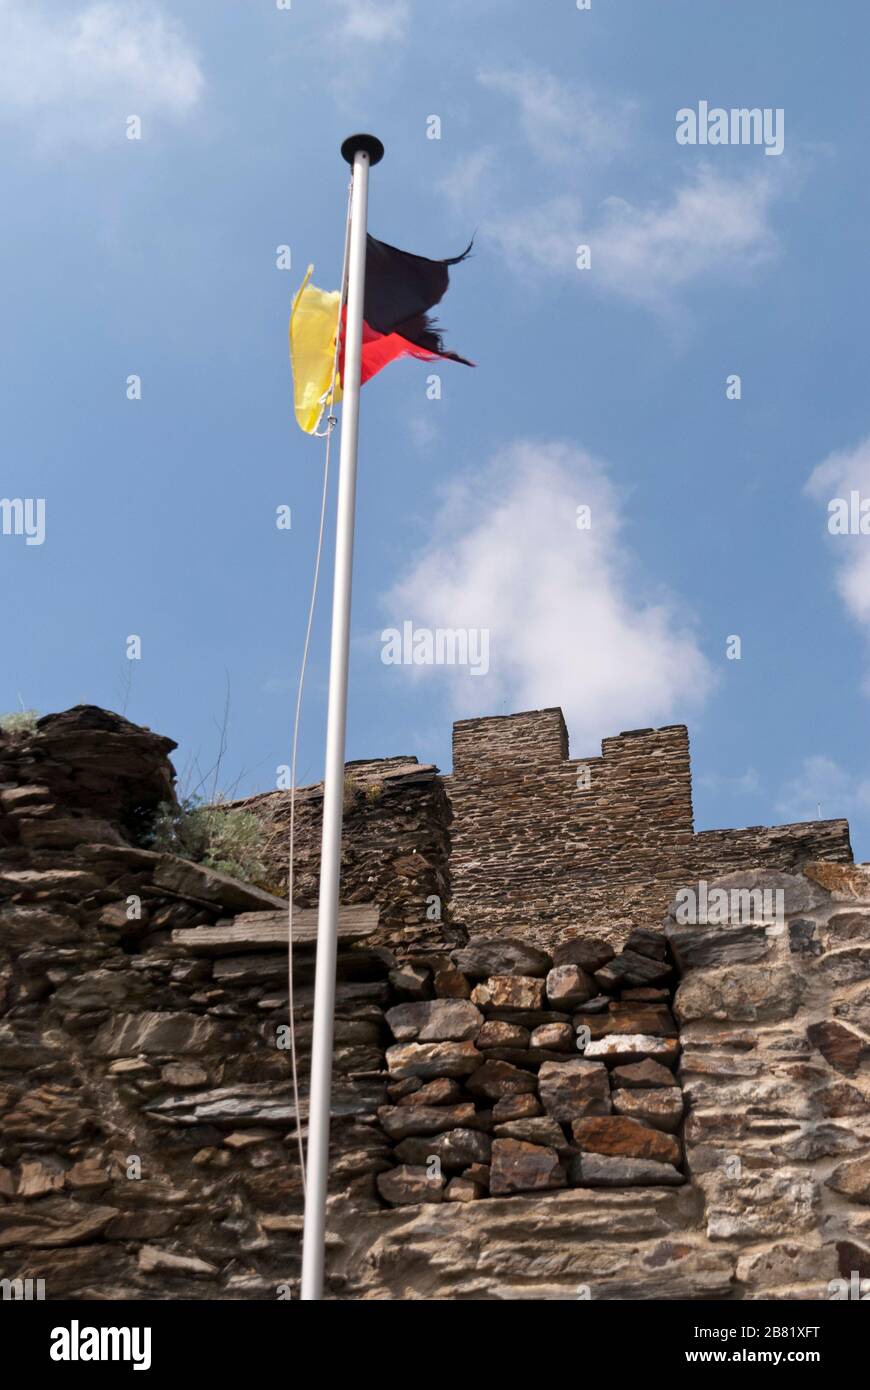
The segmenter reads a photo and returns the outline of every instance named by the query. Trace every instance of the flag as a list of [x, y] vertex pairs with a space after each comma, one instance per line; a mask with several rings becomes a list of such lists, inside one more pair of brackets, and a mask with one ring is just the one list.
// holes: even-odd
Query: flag
[[[475, 365], [444, 346], [441, 333], [429, 312], [442, 299], [449, 285], [449, 267], [464, 261], [471, 251], [471, 243], [461, 255], [441, 260], [432, 260], [399, 250], [368, 235], [367, 240], [361, 382], [365, 383], [391, 362], [405, 355], [428, 361], [443, 359]], [[315, 431], [329, 399], [333, 372], [340, 294], [321, 290], [310, 281], [314, 270], [310, 266], [292, 306], [289, 331], [297, 423], [308, 434]], [[340, 400], [343, 345], [340, 350], [335, 400]]]
[[[340, 293], [323, 291], [311, 283], [314, 266], [309, 265], [306, 275], [293, 303], [290, 320], [290, 355], [293, 363], [296, 419], [301, 429], [307, 433], [315, 432], [323, 412], [332, 379]], [[341, 398], [340, 388], [336, 388], [336, 400]]]

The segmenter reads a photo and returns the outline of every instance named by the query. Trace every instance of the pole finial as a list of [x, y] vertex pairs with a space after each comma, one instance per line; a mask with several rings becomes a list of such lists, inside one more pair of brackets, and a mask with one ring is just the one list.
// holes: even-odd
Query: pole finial
[[384, 146], [378, 138], [370, 134], [358, 133], [345, 138], [341, 146], [341, 154], [348, 164], [352, 165], [356, 152], [363, 151], [369, 155], [370, 165], [373, 166], [380, 162], [384, 155]]

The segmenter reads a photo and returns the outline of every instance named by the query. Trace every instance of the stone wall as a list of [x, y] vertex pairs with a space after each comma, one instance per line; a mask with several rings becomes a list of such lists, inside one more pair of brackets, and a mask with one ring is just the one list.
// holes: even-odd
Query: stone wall
[[[787, 874], [761, 866], [689, 886], [706, 906], [686, 921], [682, 897], [652, 929], [601, 919], [595, 936], [584, 926], [582, 888], [573, 930], [545, 952], [514, 915], [511, 932], [462, 940], [460, 925], [445, 926], [436, 944], [411, 932], [402, 951], [384, 941], [384, 913], [370, 901], [341, 908], [328, 1248], [328, 1297], [354, 1299], [726, 1299], [847, 1297], [870, 1271], [870, 869], [826, 861]], [[302, 1113], [293, 1107], [287, 1027], [287, 903], [267, 892], [135, 843], [151, 810], [174, 794], [169, 742], [103, 711], [83, 706], [0, 743], [0, 1280], [44, 1279], [46, 1299], [273, 1299], [297, 1294], [302, 1196], [297, 1140], [305, 1135], [315, 913], [297, 908], [294, 957]], [[797, 843], [789, 829], [698, 837], [717, 859], [761, 843], [786, 856]], [[779, 917], [754, 916], [762, 889], [782, 896]], [[718, 892], [736, 893], [723, 920], [709, 912]], [[840, 822], [817, 832], [844, 851]], [[373, 834], [369, 873], [380, 873]]]
[[[287, 903], [265, 892], [186, 861], [140, 848], [130, 840], [159, 801], [173, 798], [172, 744], [103, 711], [85, 707], [40, 721], [35, 733], [0, 738], [0, 1279], [45, 1279], [45, 1298], [274, 1298], [296, 1286], [302, 1201], [287, 1033]], [[383, 1009], [389, 1006], [391, 955], [371, 946], [379, 928], [376, 909], [362, 906], [343, 910], [337, 994], [332, 1174], [333, 1198], [350, 1209], [378, 1206], [373, 1176], [388, 1161], [374, 1112], [385, 1099]], [[299, 911], [296, 922], [295, 980], [304, 1133], [313, 995], [313, 914]]]
[[[331, 1275], [345, 1298], [468, 1300], [684, 1299], [845, 1301], [866, 1298], [870, 1287], [870, 866], [810, 864], [801, 875], [753, 869], [695, 886], [696, 899], [728, 893], [725, 916], [706, 908], [689, 921], [678, 921], [678, 902], [671, 904], [664, 931], [681, 975], [673, 1008], [679, 1028], [677, 1078], [684, 1106], [685, 1186], [607, 1187], [607, 1158], [589, 1148], [625, 1140], [607, 1132], [607, 1117], [572, 1124], [575, 1154], [568, 1163], [574, 1187], [473, 1202], [460, 1186], [455, 1203], [426, 1196], [419, 1170], [416, 1202], [354, 1222], [336, 1210]], [[762, 891], [780, 895], [773, 916], [759, 908]], [[656, 1039], [635, 1040], [642, 1052]], [[467, 959], [483, 945], [470, 942]], [[584, 1103], [578, 1087], [572, 1103]]]
[[[377, 902], [383, 943], [401, 947], [443, 944], [448, 928], [449, 899], [450, 809], [436, 766], [419, 764], [413, 756], [347, 763], [343, 836], [341, 898], [343, 903]], [[323, 797], [322, 783], [297, 791], [296, 810], [294, 900], [304, 908], [317, 904]], [[274, 891], [286, 893], [288, 868], [290, 792], [277, 791], [230, 804], [257, 813], [265, 825], [267, 881]]]
[[[675, 1004], [683, 1048], [679, 1071], [690, 1111], [685, 1130], [687, 1170], [704, 1197], [704, 1228], [711, 1243], [734, 1259], [736, 1291], [746, 1298], [846, 1297], [833, 1280], [870, 1277], [870, 868], [811, 863], [801, 876], [762, 871], [734, 874], [706, 886], [708, 899], [717, 889], [730, 895], [731, 915], [713, 924], [677, 924], [674, 907], [665, 930], [683, 973]], [[780, 917], [735, 910], [734, 891], [780, 893]]]
[[484, 1197], [582, 1187], [679, 1186], [684, 1182], [680, 1138], [683, 1098], [672, 1072], [680, 1053], [668, 984], [675, 976], [663, 934], [639, 930], [619, 954], [603, 939], [579, 938], [551, 956], [516, 938], [476, 939], [437, 968], [429, 990], [421, 980], [418, 998], [389, 1009], [385, 1018], [395, 1041], [386, 1051], [389, 1104], [378, 1111], [381, 1128], [392, 1144], [394, 1166], [378, 1175], [378, 1191], [389, 1205], [475, 1201]]
[[813, 859], [852, 862], [848, 823], [844, 820], [694, 833], [688, 733], [684, 726], [634, 731], [603, 740], [600, 758], [568, 758], [568, 738], [561, 710], [551, 709], [508, 716], [462, 721], [454, 725], [453, 774], [444, 779], [452, 807], [451, 847], [452, 914], [471, 934], [521, 930], [547, 950], [580, 930], [595, 932], [605, 927], [623, 940], [632, 927], [656, 926], [678, 886], [694, 878], [758, 864], [789, 871]]
[[[842, 820], [694, 833], [688, 732], [683, 725], [625, 733], [603, 740], [601, 757], [578, 759], [568, 757], [568, 734], [560, 709], [457, 722], [454, 727], [452, 775], [441, 777], [434, 766], [405, 757], [347, 763], [342, 871], [342, 902], [377, 901], [384, 944], [403, 950], [457, 944], [456, 927], [472, 934], [519, 934], [548, 950], [580, 932], [605, 934], [620, 945], [633, 928], [659, 925], [676, 888], [690, 880], [759, 864], [789, 872], [810, 861], [852, 862], [848, 823]], [[297, 791], [296, 900], [305, 907], [316, 904], [322, 818], [322, 783]], [[267, 829], [268, 886], [285, 892], [291, 794], [278, 790], [235, 803], [260, 815]]]

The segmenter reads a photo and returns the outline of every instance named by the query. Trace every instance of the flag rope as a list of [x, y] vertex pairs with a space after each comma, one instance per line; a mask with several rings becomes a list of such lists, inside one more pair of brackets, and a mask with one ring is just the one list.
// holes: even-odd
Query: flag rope
[[306, 1158], [302, 1135], [302, 1124], [300, 1108], [295, 1019], [293, 956], [293, 908], [296, 788], [298, 738], [305, 678], [315, 611], [324, 535], [328, 495], [331, 441], [337, 419], [333, 412], [340, 355], [340, 328], [342, 311], [347, 293], [351, 216], [352, 180], [349, 186], [341, 288], [338, 307], [331, 384], [324, 396], [324, 407], [328, 403], [330, 410], [325, 429], [313, 432], [326, 440], [318, 538], [306, 629], [297, 692], [291, 755], [291, 791], [288, 878], [288, 1017], [290, 1032], [292, 1080], [303, 1196], [306, 1190]]

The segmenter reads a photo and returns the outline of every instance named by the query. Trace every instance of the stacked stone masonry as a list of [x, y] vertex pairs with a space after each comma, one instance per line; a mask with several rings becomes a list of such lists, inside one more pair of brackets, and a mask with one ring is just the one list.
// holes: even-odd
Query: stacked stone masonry
[[658, 926], [677, 887], [689, 881], [755, 865], [790, 871], [812, 860], [852, 861], [848, 824], [845, 820], [694, 833], [688, 731], [683, 725], [623, 733], [603, 741], [601, 757], [569, 759], [567, 732], [561, 710], [557, 708], [514, 715], [461, 721], [454, 726], [452, 775], [444, 779], [452, 807], [451, 850], [452, 913], [472, 934], [516, 930], [519, 925], [546, 950], [582, 925], [592, 931], [603, 922], [620, 923], [623, 937], [631, 927]]
[[[453, 773], [440, 777], [436, 767], [405, 757], [347, 764], [346, 835], [342, 862], [344, 902], [378, 901], [384, 943], [405, 948], [444, 945], [451, 924], [458, 924], [471, 935], [522, 934], [547, 952], [580, 928], [596, 933], [604, 922], [618, 945], [634, 927], [657, 927], [678, 887], [690, 880], [756, 866], [793, 872], [810, 861], [852, 862], [847, 820], [694, 832], [688, 730], [682, 725], [624, 733], [603, 740], [601, 757], [569, 758], [567, 732], [561, 710], [554, 709], [463, 721], [453, 725]], [[301, 791], [297, 808], [297, 900], [308, 906], [316, 901], [323, 786], [317, 785]], [[273, 791], [240, 803], [263, 817], [271, 834], [270, 866], [276, 887], [286, 870], [290, 793]]]
[[680, 1139], [683, 1099], [673, 1073], [680, 1053], [668, 984], [673, 978], [667, 942], [662, 933], [637, 931], [618, 955], [606, 941], [582, 937], [559, 948], [553, 958], [528, 943], [506, 938], [480, 939], [406, 978], [405, 991], [414, 997], [388, 1010], [385, 1018], [395, 1042], [386, 1051], [389, 1104], [378, 1111], [381, 1128], [393, 1145], [395, 1167], [378, 1175], [378, 1191], [389, 1205], [472, 1201], [485, 1197], [577, 1187], [671, 1186], [683, 1183]]
[[[870, 870], [849, 864], [844, 822], [693, 837], [721, 858], [677, 882], [681, 897], [626, 919], [620, 867], [613, 913], [592, 911], [581, 883], [571, 923], [506, 912], [493, 932], [486, 909], [468, 933], [451, 900], [443, 836], [457, 842], [456, 769], [449, 786], [454, 822], [433, 769], [422, 769], [422, 793], [398, 785], [417, 776], [404, 759], [392, 791], [365, 797], [365, 774], [353, 769], [351, 814], [386, 817], [389, 852], [379, 860], [376, 833], [367, 829], [352, 898], [341, 911], [328, 1246], [328, 1296], [343, 1299], [829, 1299], [870, 1278]], [[286, 902], [265, 890], [140, 846], [142, 824], [173, 792], [172, 743], [104, 711], [84, 707], [41, 720], [35, 732], [0, 738], [0, 1280], [44, 1279], [46, 1299], [273, 1299], [297, 1294], [302, 1201], [297, 1140], [305, 1134], [314, 932], [310, 899], [296, 911], [295, 967], [301, 1110], [294, 1110], [287, 1032]], [[733, 866], [743, 834], [763, 851], [761, 864]], [[443, 899], [444, 919], [416, 920], [431, 896]], [[565, 742], [551, 720], [549, 752], [564, 762]], [[402, 869], [426, 845], [428, 863], [420, 876]], [[685, 801], [667, 835], [687, 834]], [[632, 832], [643, 844], [652, 801]], [[380, 884], [386, 907], [363, 892], [367, 882]], [[396, 764], [387, 759], [372, 776], [384, 784]], [[718, 893], [730, 904], [724, 917], [709, 910]], [[408, 794], [418, 808], [404, 820], [398, 804]], [[763, 912], [765, 890], [778, 907], [772, 920]], [[834, 853], [805, 863], [814, 844]], [[703, 911], [685, 913], [685, 889]]]
[[[349, 904], [376, 901], [381, 925], [379, 940], [385, 944], [444, 944], [449, 900], [450, 808], [437, 767], [419, 764], [415, 758], [399, 757], [346, 764], [342, 858], [342, 901]], [[297, 792], [294, 864], [294, 899], [301, 907], [314, 907], [317, 902], [323, 797], [321, 784]], [[286, 893], [289, 841], [290, 793], [274, 791], [233, 803], [259, 815], [266, 829], [265, 859], [268, 885], [278, 892]]]

